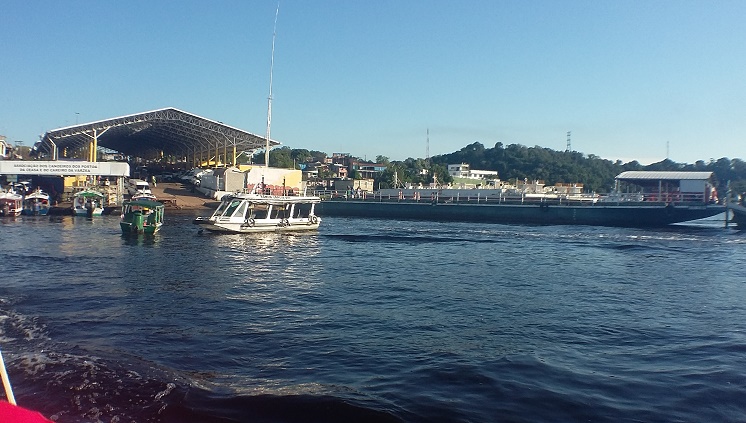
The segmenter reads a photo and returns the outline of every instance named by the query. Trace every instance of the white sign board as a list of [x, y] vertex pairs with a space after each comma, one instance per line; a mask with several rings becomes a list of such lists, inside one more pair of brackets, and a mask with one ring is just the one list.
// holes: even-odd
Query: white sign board
[[78, 175], [129, 176], [130, 173], [129, 164], [120, 162], [95, 162], [73, 161], [30, 161], [8, 160], [0, 160], [0, 175], [43, 175], [66, 176]]

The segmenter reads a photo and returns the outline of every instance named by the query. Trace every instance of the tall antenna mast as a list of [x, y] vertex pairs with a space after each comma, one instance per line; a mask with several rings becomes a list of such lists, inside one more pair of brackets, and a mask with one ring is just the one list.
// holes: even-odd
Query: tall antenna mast
[[279, 2], [278, 2], [274, 24], [272, 42], [271, 60], [270, 71], [270, 78], [268, 102], [267, 122], [265, 152], [265, 169], [269, 168], [269, 155], [270, 145], [271, 127], [272, 93], [273, 72], [274, 60], [274, 56], [276, 33], [277, 18], [279, 13]]
[[426, 160], [429, 160], [430, 156], [429, 155], [429, 128], [427, 128], [427, 133], [426, 150]]
[[570, 152], [572, 151], [571, 146], [571, 131], [568, 131], [567, 133], [567, 137], [566, 152]]

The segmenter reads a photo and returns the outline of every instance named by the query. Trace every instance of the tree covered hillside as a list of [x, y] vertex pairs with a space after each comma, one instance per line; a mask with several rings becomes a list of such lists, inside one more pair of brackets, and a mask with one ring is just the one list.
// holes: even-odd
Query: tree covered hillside
[[[453, 181], [446, 170], [448, 164], [468, 163], [472, 169], [497, 171], [501, 180], [539, 179], [550, 185], [557, 183], [582, 183], [586, 191], [606, 193], [612, 189], [615, 176], [624, 171], [632, 170], [667, 171], [714, 171], [716, 187], [723, 195], [729, 180], [734, 193], [746, 192], [746, 162], [740, 159], [721, 158], [707, 162], [700, 160], [693, 164], [677, 163], [667, 159], [647, 166], [635, 161], [624, 163], [618, 160], [614, 162], [591, 154], [587, 155], [576, 151], [558, 151], [537, 146], [529, 147], [518, 144], [505, 145], [498, 143], [492, 148], [485, 148], [483, 144], [475, 142], [453, 153], [435, 156], [428, 160], [420, 158], [409, 158], [403, 161], [391, 161], [385, 156], [376, 156], [376, 163], [386, 165], [386, 169], [376, 177], [375, 186], [383, 188], [393, 187], [395, 179], [398, 183], [428, 184], [436, 180], [442, 184]], [[296, 168], [301, 163], [324, 162], [327, 154], [319, 151], [283, 147], [270, 151], [270, 166], [290, 168]], [[254, 155], [254, 163], [264, 163], [263, 151]], [[359, 175], [351, 168], [349, 173], [354, 179]], [[320, 172], [321, 177], [333, 176], [327, 172]], [[373, 163], [360, 159], [354, 159], [360, 163]]]
[[731, 188], [736, 192], [746, 191], [746, 163], [740, 159], [723, 158], [708, 162], [698, 161], [694, 164], [680, 164], [667, 159], [660, 162], [644, 166], [636, 161], [624, 163], [618, 160], [613, 162], [591, 154], [587, 156], [575, 151], [558, 151], [541, 147], [528, 147], [518, 144], [504, 145], [498, 142], [493, 148], [485, 148], [480, 142], [475, 142], [454, 153], [432, 157], [432, 162], [443, 165], [461, 163], [468, 163], [472, 169], [489, 170], [497, 170], [501, 180], [525, 179], [539, 179], [550, 185], [557, 183], [583, 183], [586, 190], [601, 193], [608, 192], [613, 186], [615, 176], [624, 171], [633, 170], [698, 171], [711, 171], [715, 173], [718, 187], [722, 193], [730, 180]]

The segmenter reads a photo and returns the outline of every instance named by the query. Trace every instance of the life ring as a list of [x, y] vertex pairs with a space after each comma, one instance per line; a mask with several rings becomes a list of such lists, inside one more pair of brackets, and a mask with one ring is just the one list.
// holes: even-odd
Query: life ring
[[317, 224], [318, 222], [318, 217], [314, 215], [313, 215], [309, 217], [309, 220], [310, 224]]
[[249, 218], [247, 219], [246, 219], [243, 226], [253, 227], [255, 224], [255, 219], [253, 218]]

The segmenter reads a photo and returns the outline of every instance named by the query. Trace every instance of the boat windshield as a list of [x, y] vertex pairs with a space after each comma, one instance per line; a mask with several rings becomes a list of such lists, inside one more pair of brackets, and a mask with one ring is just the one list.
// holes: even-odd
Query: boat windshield
[[234, 199], [227, 204], [227, 207], [224, 213], [222, 213], [223, 216], [228, 217], [232, 216], [238, 207], [241, 205], [242, 201], [238, 199]]
[[213, 216], [221, 216], [225, 210], [231, 203], [231, 201], [222, 201], [218, 207], [213, 214]]

